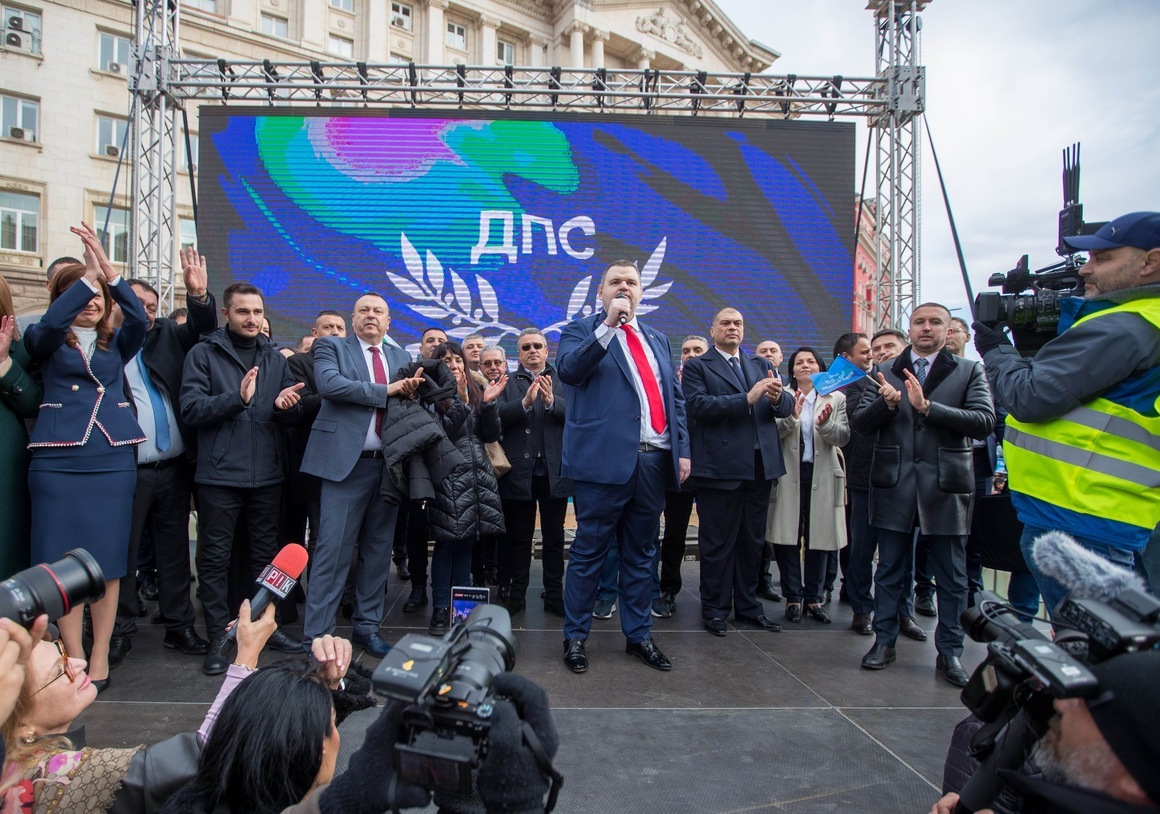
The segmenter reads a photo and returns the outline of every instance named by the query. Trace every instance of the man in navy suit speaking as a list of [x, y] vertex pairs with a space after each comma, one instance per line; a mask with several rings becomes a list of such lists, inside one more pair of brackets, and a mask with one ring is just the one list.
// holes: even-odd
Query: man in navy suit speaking
[[594, 316], [575, 319], [562, 332], [557, 354], [558, 379], [567, 387], [569, 409], [564, 430], [561, 476], [575, 480], [576, 538], [570, 549], [565, 589], [564, 662], [576, 674], [588, 670], [586, 646], [604, 558], [614, 540], [620, 547], [619, 596], [622, 628], [627, 640], [626, 651], [654, 669], [669, 671], [672, 665], [651, 639], [652, 568], [659, 518], [664, 506], [666, 485], [674, 488], [690, 474], [689, 444], [683, 395], [674, 375], [672, 350], [666, 336], [636, 320], [636, 310], [642, 296], [641, 278], [634, 262], [616, 260], [604, 273], [598, 292], [604, 310]]
[[390, 395], [412, 396], [421, 380], [416, 378], [391, 379], [411, 361], [406, 352], [384, 341], [390, 324], [388, 305], [380, 295], [369, 292], [356, 301], [351, 319], [352, 335], [321, 337], [314, 344], [316, 386], [322, 403], [312, 427], [301, 470], [321, 478], [320, 529], [308, 586], [304, 634], [310, 638], [332, 633], [356, 542], [360, 545], [352, 642], [379, 658], [391, 649], [378, 633], [383, 613], [384, 591], [390, 564], [397, 509], [379, 496], [384, 460], [381, 433]]

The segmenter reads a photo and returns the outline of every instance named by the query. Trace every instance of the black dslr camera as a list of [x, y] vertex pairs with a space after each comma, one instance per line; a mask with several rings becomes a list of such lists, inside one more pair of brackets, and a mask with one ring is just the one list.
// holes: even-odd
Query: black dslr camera
[[1062, 262], [1033, 272], [1029, 268], [1028, 255], [1023, 255], [1012, 270], [993, 274], [987, 284], [992, 287], [1001, 287], [1003, 293], [985, 292], [976, 295], [974, 306], [975, 319], [989, 327], [1008, 325], [1011, 330], [1013, 343], [1023, 356], [1032, 356], [1057, 334], [1062, 298], [1083, 296], [1084, 285], [1079, 273], [1084, 261], [1064, 240], [1068, 237], [1094, 233], [1105, 223], [1084, 224], [1083, 207], [1079, 200], [1079, 144], [1063, 151], [1064, 208], [1060, 211], [1056, 252], [1063, 258]]
[[403, 729], [395, 748], [395, 760], [400, 782], [436, 790], [472, 794], [474, 773], [487, 753], [490, 721], [496, 699], [492, 686], [495, 676], [513, 669], [517, 650], [508, 611], [495, 604], [476, 605], [463, 623], [455, 625], [442, 639], [413, 633], [402, 638], [376, 668], [372, 680], [376, 693], [411, 704], [403, 713]]
[[1019, 769], [1047, 729], [1055, 698], [1093, 697], [1099, 693], [1099, 680], [1086, 665], [1103, 662], [1121, 654], [1155, 648], [1160, 642], [1160, 600], [1136, 589], [1125, 589], [1109, 602], [1065, 597], [1056, 611], [1057, 625], [1068, 628], [1051, 640], [1022, 619], [998, 596], [988, 591], [978, 592], [975, 606], [965, 611], [961, 619], [965, 632], [975, 641], [987, 643], [988, 656], [973, 673], [960, 699], [984, 725], [972, 742], [972, 755], [982, 763], [961, 791], [958, 811], [975, 811], [993, 802], [1003, 788], [998, 771]]
[[28, 628], [40, 614], [47, 614], [50, 622], [54, 622], [78, 606], [101, 599], [105, 591], [105, 579], [98, 563], [90, 553], [78, 547], [69, 551], [55, 564], [39, 564], [13, 575], [0, 583], [0, 615]]

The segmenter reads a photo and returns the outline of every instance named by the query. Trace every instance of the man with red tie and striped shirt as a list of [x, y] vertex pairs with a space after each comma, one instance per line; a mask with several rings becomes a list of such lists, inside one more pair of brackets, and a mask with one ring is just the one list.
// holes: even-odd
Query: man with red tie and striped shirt
[[627, 651], [654, 669], [669, 671], [671, 664], [650, 637], [652, 571], [659, 517], [664, 507], [666, 486], [673, 489], [689, 475], [690, 463], [684, 399], [674, 373], [672, 348], [664, 335], [636, 320], [636, 310], [642, 296], [641, 278], [634, 262], [618, 260], [606, 269], [597, 292], [604, 309], [596, 315], [573, 320], [562, 332], [557, 353], [558, 378], [566, 387], [569, 410], [564, 429], [561, 476], [575, 480], [576, 537], [570, 549], [565, 589], [564, 662], [573, 672], [582, 673], [589, 667], [585, 646], [598, 589], [601, 565], [613, 541], [618, 543], [620, 555], [619, 601]]

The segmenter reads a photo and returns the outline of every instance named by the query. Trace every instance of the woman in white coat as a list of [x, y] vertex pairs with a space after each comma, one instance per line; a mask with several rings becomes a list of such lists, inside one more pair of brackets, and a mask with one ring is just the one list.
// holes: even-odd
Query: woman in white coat
[[[822, 357], [813, 348], [802, 347], [789, 357], [790, 385], [796, 392], [794, 411], [790, 417], [777, 420], [786, 471], [773, 492], [767, 522], [766, 540], [773, 544], [786, 604], [785, 616], [789, 622], [800, 622], [803, 611], [819, 622], [832, 623], [823, 606], [823, 589], [828, 553], [846, 546], [845, 508], [845, 469], [840, 447], [848, 441], [850, 432], [847, 420], [844, 395], [839, 391], [818, 397], [810, 375], [826, 370]], [[802, 543], [805, 547], [803, 569]]]

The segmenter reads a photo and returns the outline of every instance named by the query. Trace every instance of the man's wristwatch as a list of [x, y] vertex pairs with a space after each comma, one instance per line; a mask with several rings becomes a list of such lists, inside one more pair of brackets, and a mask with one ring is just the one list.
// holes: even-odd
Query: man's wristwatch
[[923, 408], [918, 411], [924, 416], [929, 416], [932, 404], [931, 400], [927, 399]]

